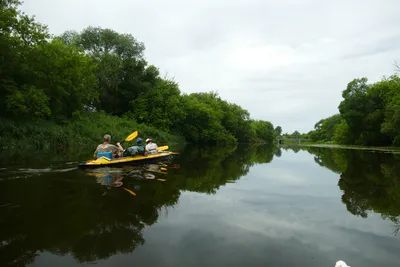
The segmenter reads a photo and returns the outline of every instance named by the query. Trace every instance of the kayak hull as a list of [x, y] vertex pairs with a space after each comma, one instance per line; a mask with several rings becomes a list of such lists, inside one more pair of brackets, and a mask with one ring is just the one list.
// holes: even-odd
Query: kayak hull
[[89, 160], [89, 161], [78, 164], [78, 168], [92, 168], [110, 166], [130, 165], [135, 164], [141, 164], [155, 162], [160, 160], [164, 160], [172, 158], [172, 152], [160, 152], [162, 153], [155, 154], [151, 154], [144, 156], [135, 156], [127, 157], [112, 159], [111, 160], [107, 158], [103, 157], [100, 158], [95, 160]]

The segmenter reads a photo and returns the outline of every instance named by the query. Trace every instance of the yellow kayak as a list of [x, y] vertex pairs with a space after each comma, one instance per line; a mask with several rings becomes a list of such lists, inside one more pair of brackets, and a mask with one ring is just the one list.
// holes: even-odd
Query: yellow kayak
[[163, 159], [167, 159], [170, 158], [173, 153], [174, 152], [162, 152], [155, 154], [151, 154], [144, 156], [139, 155], [112, 159], [111, 160], [105, 157], [101, 157], [95, 160], [89, 160], [86, 162], [78, 164], [78, 167], [83, 168], [98, 167], [102, 167], [111, 165], [114, 166], [114, 165], [127, 164], [137, 163], [139, 164], [148, 162], [152, 162]]

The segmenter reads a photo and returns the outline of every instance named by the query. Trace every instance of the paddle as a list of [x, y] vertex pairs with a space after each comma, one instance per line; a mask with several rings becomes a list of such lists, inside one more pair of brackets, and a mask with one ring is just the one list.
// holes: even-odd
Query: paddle
[[[170, 148], [166, 145], [167, 146], [162, 146], [157, 148], [158, 151], [164, 151]], [[181, 153], [177, 152], [171, 152], [171, 154], [175, 155], [179, 155]]]
[[169, 149], [169, 148], [166, 144], [166, 146], [157, 147], [157, 150], [162, 151]]
[[136, 131], [132, 133], [121, 142], [119, 143], [121, 144], [125, 142], [127, 142], [131, 141], [137, 137], [138, 133], [137, 131]]

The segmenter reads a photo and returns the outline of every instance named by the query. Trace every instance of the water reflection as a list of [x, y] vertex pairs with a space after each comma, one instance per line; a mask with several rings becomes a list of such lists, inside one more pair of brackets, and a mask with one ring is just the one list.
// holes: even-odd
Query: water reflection
[[[385, 219], [391, 220], [395, 224], [394, 235], [400, 230], [400, 156], [396, 155], [348, 150], [314, 148], [310, 147], [278, 148], [263, 146], [199, 147], [187, 146], [175, 160], [140, 166], [128, 166], [121, 168], [102, 168], [84, 171], [71, 168], [71, 164], [34, 168], [11, 167], [2, 169], [0, 180], [0, 266], [25, 266], [34, 262], [38, 255], [46, 251], [54, 255], [71, 256], [79, 263], [94, 263], [118, 254], [128, 254], [145, 244], [144, 231], [146, 227], [154, 225], [172, 208], [177, 205], [182, 193], [188, 191], [214, 195], [222, 186], [236, 181], [249, 174], [251, 168], [264, 167], [255, 165], [269, 163], [275, 158], [285, 158], [286, 150], [294, 151], [297, 157], [306, 151], [312, 154], [316, 163], [338, 174], [339, 180], [338, 185], [343, 192], [342, 200], [349, 212], [358, 217], [365, 218], [372, 212], [378, 213]], [[292, 214], [289, 206], [278, 206], [279, 192], [270, 191], [269, 195], [261, 194], [254, 198], [244, 200], [255, 207], [266, 207], [264, 200], [272, 201], [269, 209], [284, 207], [283, 214]], [[278, 173], [277, 179], [262, 180], [272, 188], [285, 188], [293, 184], [297, 177], [283, 173]], [[253, 211], [253, 215], [246, 217], [248, 222], [254, 221], [254, 225], [261, 227], [261, 222], [256, 220], [257, 213]], [[290, 202], [290, 193], [284, 196]], [[227, 206], [225, 210], [220, 212], [230, 212]], [[239, 217], [245, 217], [244, 213]]]
[[162, 211], [176, 204], [183, 190], [205, 193], [215, 193], [218, 188], [230, 181], [236, 180], [247, 173], [253, 164], [270, 162], [273, 157], [274, 148], [257, 146], [244, 148], [233, 147], [211, 148], [191, 147], [184, 150], [179, 158], [171, 162], [133, 167], [115, 168], [103, 168], [86, 171], [77, 170], [69, 165], [56, 169], [31, 168], [29, 172], [17, 168], [3, 169], [0, 181], [0, 259], [2, 266], [25, 266], [33, 262], [40, 252], [47, 251], [57, 255], [72, 255], [79, 263], [92, 263], [102, 259], [106, 259], [112, 255], [130, 253], [145, 243], [142, 232], [145, 227], [156, 223]]
[[364, 151], [344, 149], [335, 149], [308, 147], [303, 149], [314, 155], [314, 159], [316, 163], [333, 171], [341, 175], [338, 185], [343, 192], [342, 201], [346, 206], [347, 210], [354, 215], [364, 218], [368, 218], [368, 213], [373, 212], [380, 214], [383, 219], [388, 219], [394, 223], [394, 228], [393, 232], [396, 236], [400, 230], [400, 155], [388, 153], [379, 153], [368, 151]]

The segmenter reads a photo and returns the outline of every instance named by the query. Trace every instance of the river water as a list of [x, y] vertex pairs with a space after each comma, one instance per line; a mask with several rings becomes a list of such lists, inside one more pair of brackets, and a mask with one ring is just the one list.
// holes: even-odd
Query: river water
[[400, 189], [400, 155], [363, 151], [320, 148], [273, 148], [266, 146], [212, 147], [187, 147], [171, 161], [150, 165], [99, 169], [90, 171], [78, 170], [70, 158], [30, 162], [2, 164], [0, 176], [0, 266], [79, 266], [83, 265], [110, 266], [181, 266], [190, 267], [219, 266], [282, 266], [333, 267], [338, 260], [343, 260], [352, 267], [383, 266], [400, 266], [400, 260]]

